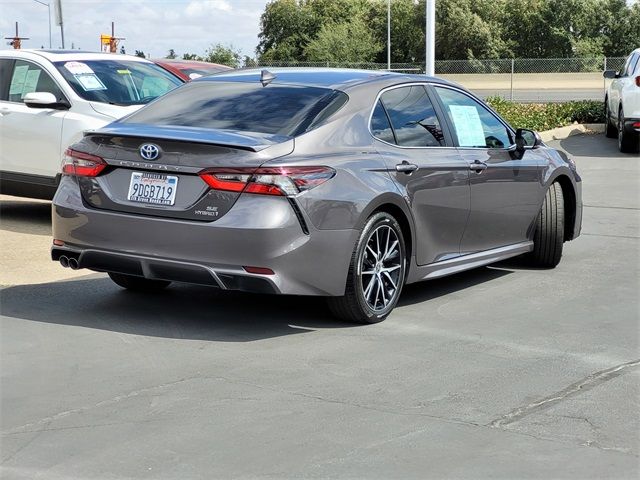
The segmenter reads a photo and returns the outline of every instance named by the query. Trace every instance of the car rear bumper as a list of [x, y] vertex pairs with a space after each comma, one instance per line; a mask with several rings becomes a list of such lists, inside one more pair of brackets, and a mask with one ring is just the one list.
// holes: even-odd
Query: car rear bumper
[[[305, 232], [296, 213], [286, 198], [242, 195], [228, 213], [214, 222], [197, 222], [127, 214], [89, 208], [83, 203], [76, 180], [64, 176], [53, 201], [53, 237], [65, 245], [52, 247], [52, 259], [57, 261], [62, 255], [75, 258], [80, 268], [88, 268], [96, 271], [126, 273], [151, 278], [210, 285], [225, 289], [301, 295], [343, 295], [349, 264], [358, 235], [357, 230], [317, 230], [307, 220]], [[251, 274], [244, 269], [248, 266], [272, 269], [273, 275]]]

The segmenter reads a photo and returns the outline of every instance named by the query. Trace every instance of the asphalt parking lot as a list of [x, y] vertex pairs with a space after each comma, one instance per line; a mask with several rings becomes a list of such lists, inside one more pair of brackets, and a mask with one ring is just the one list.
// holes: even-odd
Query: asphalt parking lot
[[383, 324], [359, 327], [333, 320], [321, 299], [222, 294], [206, 288], [178, 285], [161, 294], [145, 296], [122, 291], [101, 274], [67, 271], [49, 261], [49, 204], [0, 197], [0, 242], [3, 256], [0, 275], [1, 476], [8, 479], [197, 478], [636, 478], [640, 472], [639, 255], [640, 221], [640, 157], [618, 153], [614, 141], [595, 134], [553, 142], [573, 156], [582, 175], [585, 207], [582, 237], [566, 245], [562, 263], [554, 271], [530, 270], [513, 261], [406, 288], [397, 309]]

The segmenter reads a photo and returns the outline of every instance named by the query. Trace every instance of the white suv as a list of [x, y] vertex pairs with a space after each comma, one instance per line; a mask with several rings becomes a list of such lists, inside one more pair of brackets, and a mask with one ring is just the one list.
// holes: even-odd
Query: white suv
[[640, 153], [640, 47], [632, 52], [625, 62], [622, 71], [607, 70], [603, 73], [605, 78], [613, 79], [607, 90], [605, 101], [606, 136], [612, 138], [617, 136], [620, 151], [626, 153]]
[[149, 61], [132, 56], [71, 51], [25, 50], [0, 50], [0, 193], [46, 199], [52, 198], [59, 180], [61, 159], [66, 147], [80, 139], [84, 131], [101, 127], [138, 109], [143, 105], [181, 84], [181, 80]]

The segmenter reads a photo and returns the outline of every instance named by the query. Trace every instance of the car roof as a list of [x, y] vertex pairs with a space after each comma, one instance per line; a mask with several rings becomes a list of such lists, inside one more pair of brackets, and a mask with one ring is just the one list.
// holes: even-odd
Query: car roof
[[194, 82], [218, 81], [243, 82], [260, 82], [261, 72], [265, 70], [274, 75], [275, 79], [271, 83], [278, 84], [301, 85], [329, 88], [337, 90], [345, 90], [352, 87], [375, 83], [384, 83], [429, 82], [455, 85], [443, 79], [417, 74], [407, 74], [378, 70], [361, 70], [353, 69], [285, 67], [272, 68], [266, 67], [262, 69], [251, 69], [235, 70], [195, 79]]
[[33, 58], [35, 55], [53, 62], [61, 61], [106, 60], [116, 58], [131, 61], [149, 62], [148, 60], [130, 55], [105, 53], [103, 52], [94, 52], [75, 50], [59, 50], [37, 49], [22, 49], [18, 50], [11, 49], [7, 50], [0, 50], [0, 57], [4, 57], [8, 56], [16, 58]]
[[232, 67], [220, 64], [202, 61], [194, 60], [172, 59], [160, 58], [155, 59], [151, 59], [152, 62], [159, 64], [166, 64], [174, 67], [179, 69], [182, 68], [204, 68], [217, 69], [232, 70]]

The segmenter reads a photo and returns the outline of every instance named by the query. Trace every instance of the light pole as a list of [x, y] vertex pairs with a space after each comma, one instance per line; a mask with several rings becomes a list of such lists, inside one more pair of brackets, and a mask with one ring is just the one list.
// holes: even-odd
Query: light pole
[[425, 0], [426, 9], [425, 14], [426, 14], [425, 25], [425, 71], [426, 75], [434, 76], [435, 72], [434, 63], [435, 65], [435, 4], [436, 0]]
[[387, 68], [390, 72], [391, 68], [391, 38], [390, 34], [391, 28], [391, 0], [388, 0], [387, 11], [387, 64], [388, 66]]
[[62, 48], [65, 48], [64, 30], [63, 23], [63, 17], [61, 0], [55, 0], [54, 9], [56, 17], [56, 24], [60, 26], [61, 38]]
[[51, 23], [51, 17], [50, 4], [48, 3], [43, 2], [39, 0], [33, 0], [36, 2], [42, 5], [43, 5], [47, 6], [48, 10], [48, 21], [49, 41], [49, 47], [51, 50], [52, 46], [52, 42]]

